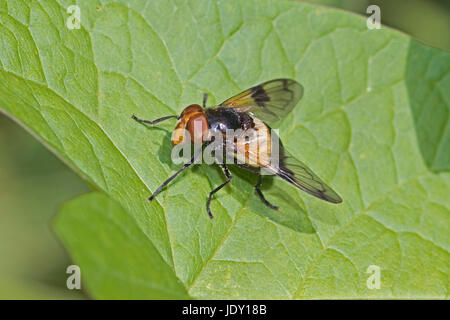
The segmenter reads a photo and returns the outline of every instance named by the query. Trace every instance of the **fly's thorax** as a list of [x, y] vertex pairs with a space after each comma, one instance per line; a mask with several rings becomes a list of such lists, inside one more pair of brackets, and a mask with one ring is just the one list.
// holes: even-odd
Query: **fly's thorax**
[[184, 109], [179, 118], [172, 136], [172, 143], [176, 145], [189, 140], [194, 143], [205, 141], [207, 139], [209, 126], [205, 111], [201, 106], [196, 104], [192, 104]]
[[241, 128], [241, 123], [239, 115], [236, 111], [230, 108], [220, 107], [214, 107], [216, 108], [207, 109], [205, 113], [208, 121], [210, 130], [213, 131], [219, 131], [225, 134], [226, 130], [236, 130]]

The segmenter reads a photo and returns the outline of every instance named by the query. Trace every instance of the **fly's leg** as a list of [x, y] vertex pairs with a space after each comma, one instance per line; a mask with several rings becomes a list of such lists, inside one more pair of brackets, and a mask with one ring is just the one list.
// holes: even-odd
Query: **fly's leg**
[[267, 200], [265, 198], [261, 190], [260, 191], [260, 187], [262, 183], [262, 177], [259, 173], [258, 175], [258, 181], [256, 185], [255, 184], [255, 189], [260, 198], [265, 205], [274, 210], [278, 210], [279, 209], [277, 206], [273, 205]]
[[185, 163], [182, 168], [181, 168], [174, 174], [169, 178], [161, 185], [156, 189], [156, 190], [148, 199], [150, 202], [161, 192], [164, 187], [168, 184], [177, 176], [184, 170], [194, 163], [194, 162], [196, 158], [200, 153], [194, 155], [189, 162]]
[[178, 118], [178, 117], [173, 115], [169, 116], [166, 116], [152, 121], [150, 120], [145, 120], [137, 118], [135, 115], [131, 115], [133, 116], [131, 118], [138, 122], [143, 123], [149, 124], [152, 125], [168, 119], [174, 118]]
[[273, 205], [267, 200], [265, 198], [261, 190], [260, 191], [260, 187], [262, 183], [262, 178], [261, 174], [257, 170], [245, 165], [240, 164], [236, 164], [240, 167], [258, 175], [258, 181], [256, 185], [255, 184], [255, 189], [258, 195], [263, 203], [270, 208], [274, 210], [278, 210], [279, 209], [277, 206]]
[[208, 98], [208, 94], [206, 93], [204, 93], [203, 98], [203, 106], [204, 110], [206, 107], [206, 103]]
[[227, 167], [224, 163], [222, 164], [220, 164], [220, 165], [224, 172], [227, 178], [227, 180], [219, 186], [210, 192], [209, 197], [206, 204], [207, 212], [210, 218], [211, 218], [212, 220], [213, 216], [210, 209], [210, 204], [213, 194], [220, 190], [222, 188], [231, 181], [232, 177], [232, 176]]

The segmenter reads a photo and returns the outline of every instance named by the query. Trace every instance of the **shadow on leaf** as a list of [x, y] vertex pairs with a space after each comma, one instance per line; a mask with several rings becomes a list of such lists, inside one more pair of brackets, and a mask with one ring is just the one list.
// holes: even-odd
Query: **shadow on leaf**
[[428, 168], [435, 172], [446, 171], [450, 170], [450, 94], [450, 78], [448, 74], [450, 67], [450, 58], [448, 54], [437, 49], [425, 46], [415, 40], [410, 41], [406, 71], [406, 83], [419, 146], [424, 160]]
[[[276, 181], [277, 177], [263, 176], [263, 181], [261, 190], [268, 201], [279, 207], [278, 211], [268, 208], [261, 200], [254, 189], [252, 191], [247, 202], [247, 207], [257, 214], [268, 218], [274, 222], [299, 232], [306, 233], [314, 233], [316, 232], [307, 215], [303, 203], [299, 200], [295, 189], [282, 181]], [[243, 169], [238, 168], [233, 172], [249, 181], [253, 187], [257, 181], [257, 176]]]

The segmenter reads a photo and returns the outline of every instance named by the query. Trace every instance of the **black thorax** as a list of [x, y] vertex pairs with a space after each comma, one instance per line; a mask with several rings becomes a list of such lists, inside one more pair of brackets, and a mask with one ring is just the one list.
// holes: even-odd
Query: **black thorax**
[[224, 133], [227, 129], [231, 129], [235, 130], [239, 129], [246, 130], [255, 126], [252, 119], [248, 114], [242, 112], [238, 112], [232, 108], [222, 107], [216, 107], [218, 108], [206, 109], [206, 115], [208, 122], [210, 130], [216, 131], [220, 131]]

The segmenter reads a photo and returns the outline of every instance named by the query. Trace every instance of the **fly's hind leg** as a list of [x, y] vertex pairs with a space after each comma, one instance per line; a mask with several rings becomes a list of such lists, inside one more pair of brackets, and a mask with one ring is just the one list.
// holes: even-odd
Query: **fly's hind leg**
[[265, 198], [261, 190], [260, 191], [260, 187], [262, 183], [262, 177], [259, 173], [258, 177], [258, 181], [256, 185], [255, 184], [255, 189], [260, 198], [265, 205], [274, 210], [278, 210], [279, 209], [277, 206], [273, 205], [267, 200]]
[[263, 203], [270, 208], [274, 210], [278, 210], [279, 209], [277, 206], [273, 205], [267, 200], [265, 198], [261, 190], [260, 191], [260, 187], [262, 183], [262, 177], [259, 171], [251, 167], [244, 165], [240, 164], [236, 164], [240, 167], [258, 175], [258, 181], [256, 185], [255, 184], [255, 189], [258, 195]]
[[208, 215], [212, 220], [213, 216], [210, 209], [210, 204], [213, 194], [220, 190], [221, 189], [232, 180], [232, 176], [227, 167], [224, 163], [220, 164], [220, 165], [224, 172], [227, 178], [227, 180], [219, 186], [210, 192], [206, 205]]

